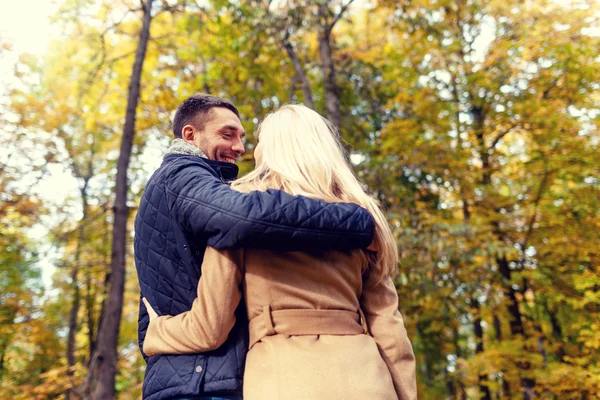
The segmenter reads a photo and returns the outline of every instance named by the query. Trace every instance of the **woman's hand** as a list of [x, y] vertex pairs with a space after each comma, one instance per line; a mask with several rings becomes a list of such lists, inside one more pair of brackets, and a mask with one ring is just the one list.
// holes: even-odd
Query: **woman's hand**
[[151, 306], [145, 297], [141, 299], [142, 300], [147, 310], [149, 317], [151, 323], [154, 319], [158, 318], [158, 314], [156, 312]]

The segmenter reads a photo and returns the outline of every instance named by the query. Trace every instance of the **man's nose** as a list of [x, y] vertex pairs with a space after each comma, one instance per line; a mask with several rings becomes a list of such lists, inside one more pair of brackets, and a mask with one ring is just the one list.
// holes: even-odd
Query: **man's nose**
[[244, 153], [245, 150], [243, 142], [241, 139], [242, 138], [237, 138], [234, 142], [232, 146], [232, 151], [233, 151], [239, 154], [237, 155], [240, 156]]

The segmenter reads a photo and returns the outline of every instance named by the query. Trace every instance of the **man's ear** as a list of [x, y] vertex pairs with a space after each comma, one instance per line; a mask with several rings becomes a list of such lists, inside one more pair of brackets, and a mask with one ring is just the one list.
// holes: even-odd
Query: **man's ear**
[[194, 139], [195, 137], [196, 131], [192, 125], [186, 125], [182, 128], [182, 132], [181, 136], [184, 141], [190, 144], [195, 145]]

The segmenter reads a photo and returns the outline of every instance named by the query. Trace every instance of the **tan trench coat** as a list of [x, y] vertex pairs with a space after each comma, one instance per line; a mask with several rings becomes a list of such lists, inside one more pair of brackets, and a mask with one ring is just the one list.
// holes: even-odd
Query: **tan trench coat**
[[248, 311], [250, 335], [250, 349], [247, 357], [244, 381], [244, 399], [249, 400], [289, 400], [416, 399], [415, 358], [398, 307], [398, 297], [391, 278], [380, 280], [365, 271], [366, 259], [361, 251], [345, 252], [334, 251], [317, 253], [288, 252], [284, 253], [254, 249], [218, 251], [209, 247], [206, 252], [202, 268], [203, 273], [198, 286], [198, 294], [191, 311], [172, 317], [159, 317], [150, 323], [143, 349], [148, 356], [160, 353], [196, 353], [218, 348], [226, 339], [235, 321], [234, 313], [243, 292]]

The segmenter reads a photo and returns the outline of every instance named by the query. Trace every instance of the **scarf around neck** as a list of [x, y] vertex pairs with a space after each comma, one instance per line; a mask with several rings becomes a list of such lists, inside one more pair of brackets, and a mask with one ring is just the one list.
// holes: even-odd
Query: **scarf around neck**
[[196, 156], [207, 159], [208, 158], [205, 153], [195, 146], [187, 142], [180, 138], [175, 138], [170, 146], [167, 150], [164, 156], [172, 155], [174, 154], [181, 155], [181, 154], [185, 155]]
[[217, 171], [224, 183], [230, 183], [237, 178], [239, 169], [238, 169], [237, 165], [229, 163], [210, 160], [203, 151], [191, 144], [179, 138], [175, 138], [163, 157], [171, 155], [186, 155], [199, 157], [206, 160], [213, 170]]

